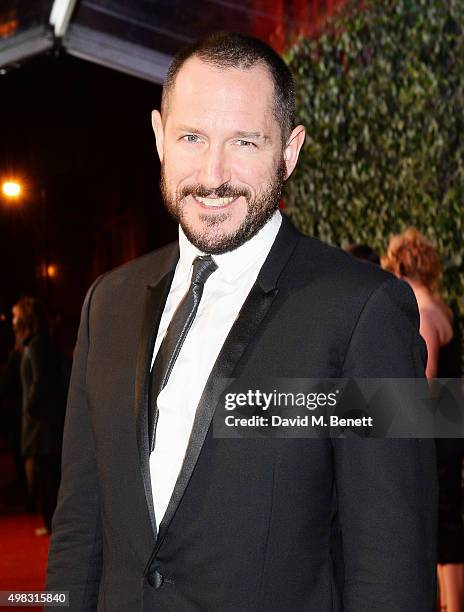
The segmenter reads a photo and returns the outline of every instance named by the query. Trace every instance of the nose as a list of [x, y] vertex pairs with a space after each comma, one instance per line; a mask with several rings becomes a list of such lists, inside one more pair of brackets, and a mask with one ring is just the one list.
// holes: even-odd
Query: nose
[[211, 145], [203, 152], [199, 161], [200, 163], [198, 171], [198, 182], [208, 188], [215, 189], [229, 181], [231, 177], [230, 169], [226, 159], [226, 155], [223, 149], [220, 145], [209, 144]]

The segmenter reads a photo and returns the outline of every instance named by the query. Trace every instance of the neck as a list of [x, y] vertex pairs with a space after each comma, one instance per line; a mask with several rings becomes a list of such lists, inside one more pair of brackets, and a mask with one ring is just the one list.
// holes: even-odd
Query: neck
[[420, 281], [404, 276], [406, 277], [401, 277], [407, 282], [408, 282], [414, 291], [415, 292], [419, 292], [426, 293], [432, 295], [432, 293], [427, 286], [420, 282]]

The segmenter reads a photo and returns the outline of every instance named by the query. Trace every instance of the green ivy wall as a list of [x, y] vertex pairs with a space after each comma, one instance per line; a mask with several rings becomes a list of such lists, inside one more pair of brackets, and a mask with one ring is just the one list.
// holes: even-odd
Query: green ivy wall
[[382, 253], [385, 249], [390, 235], [414, 225], [437, 244], [445, 268], [444, 291], [448, 299], [457, 299], [463, 310], [464, 302], [464, 0], [377, 0], [369, 4], [353, 1], [349, 2], [343, 13], [331, 22], [325, 34], [317, 39], [301, 39], [287, 52], [286, 59], [296, 78], [298, 117], [307, 129], [307, 138], [296, 173], [287, 186], [285, 198], [288, 213], [303, 232], [340, 246], [353, 242], [367, 243]]

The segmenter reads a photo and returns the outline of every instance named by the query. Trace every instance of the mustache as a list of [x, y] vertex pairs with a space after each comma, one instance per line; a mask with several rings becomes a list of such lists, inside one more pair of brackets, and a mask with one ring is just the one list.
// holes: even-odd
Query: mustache
[[225, 183], [216, 188], [209, 188], [200, 184], [182, 187], [178, 193], [180, 199], [184, 198], [190, 195], [205, 198], [209, 197], [226, 198], [230, 197], [235, 199], [242, 196], [246, 198], [248, 202], [251, 199], [252, 195], [249, 189], [245, 187], [236, 187], [227, 183]]

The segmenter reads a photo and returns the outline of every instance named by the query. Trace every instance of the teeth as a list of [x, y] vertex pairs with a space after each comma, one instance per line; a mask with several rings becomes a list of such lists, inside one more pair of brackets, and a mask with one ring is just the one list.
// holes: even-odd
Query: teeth
[[201, 203], [206, 206], [215, 207], [225, 206], [226, 205], [233, 201], [234, 198], [230, 197], [226, 198], [203, 198], [196, 196], [195, 195], [195, 199]]

